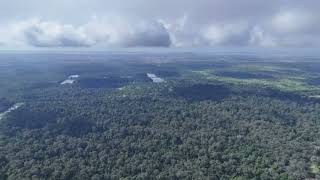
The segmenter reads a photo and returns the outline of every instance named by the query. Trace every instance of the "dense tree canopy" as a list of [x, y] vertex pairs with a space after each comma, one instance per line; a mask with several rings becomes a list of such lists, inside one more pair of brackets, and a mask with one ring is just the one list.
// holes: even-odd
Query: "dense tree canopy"
[[[7, 66], [0, 66], [0, 105], [1, 118], [0, 123], [0, 179], [8, 180], [51, 179], [71, 180], [164, 179], [263, 180], [275, 179], [282, 180], [320, 179], [320, 102], [317, 96], [320, 89], [316, 86], [311, 86], [309, 80], [314, 80], [320, 76], [314, 68], [296, 63], [291, 64], [244, 62], [205, 61], [209, 56], [197, 57], [197, 62], [182, 61], [186, 56], [179, 56], [172, 64], [156, 60], [151, 64], [144, 55], [142, 60], [124, 62], [122, 56], [107, 56], [113, 61], [105, 62], [101, 60], [105, 57], [96, 56], [97, 61], [81, 61], [81, 55], [74, 58], [70, 55], [68, 60], [57, 61], [48, 65], [40, 61], [34, 61], [32, 65], [22, 62]], [[155, 84], [145, 73], [152, 73], [166, 80]], [[71, 75], [79, 75], [72, 84], [60, 84]], [[3, 115], [9, 108], [20, 102], [21, 106]], [[138, 56], [129, 55], [139, 60]], [[307, 74], [304, 69], [310, 69]]]
[[[143, 93], [133, 90], [129, 92], [107, 91], [99, 89], [66, 89], [55, 93], [48, 97], [48, 92], [44, 91], [43, 96], [38, 93], [37, 101], [31, 101], [12, 113], [2, 125], [1, 146], [1, 170], [3, 177], [10, 179], [36, 178], [45, 179], [113, 179], [127, 178], [134, 179], [148, 179], [152, 178], [163, 179], [301, 179], [317, 176], [320, 143], [319, 139], [320, 131], [319, 124], [320, 104], [312, 103], [299, 103], [289, 100], [282, 100], [270, 97], [261, 97], [253, 94], [244, 96], [231, 94], [222, 101], [208, 100], [190, 100], [183, 97], [173, 97], [177, 92], [170, 93], [167, 88], [154, 86], [153, 88], [144, 88]], [[198, 85], [195, 90], [200, 92], [204, 88], [202, 93], [207, 93], [209, 85]]]

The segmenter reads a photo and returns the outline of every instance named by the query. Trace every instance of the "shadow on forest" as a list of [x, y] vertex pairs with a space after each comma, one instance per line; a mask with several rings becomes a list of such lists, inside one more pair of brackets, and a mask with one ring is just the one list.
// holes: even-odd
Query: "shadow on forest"
[[54, 82], [38, 82], [34, 83], [30, 85], [30, 89], [42, 89], [47, 88], [54, 87], [58, 86], [58, 84]]
[[276, 99], [284, 101], [290, 101], [298, 103], [320, 103], [320, 100], [312, 98], [309, 98], [305, 96], [292, 92], [288, 92], [282, 91], [278, 89], [270, 88], [255, 88], [249, 87], [251, 88], [247, 88], [240, 90], [237, 91], [237, 94], [243, 96], [251, 96], [253, 95], [263, 97], [267, 97]]
[[243, 86], [245, 87], [235, 86], [229, 87], [225, 85], [200, 84], [190, 86], [185, 87], [177, 87], [173, 90], [173, 94], [178, 97], [182, 97], [188, 100], [195, 101], [211, 100], [216, 101], [220, 101], [231, 95], [240, 96], [256, 96], [272, 98], [284, 101], [290, 101], [300, 103], [320, 103], [320, 99], [309, 98], [300, 94], [292, 92], [287, 92], [272, 88], [252, 87]]
[[0, 113], [7, 110], [7, 109], [11, 107], [14, 103], [5, 98], [0, 98]]
[[174, 89], [174, 94], [179, 97], [182, 97], [188, 100], [195, 101], [211, 100], [218, 101], [222, 100], [228, 96], [229, 96], [231, 92], [228, 87], [227, 87], [223, 85], [200, 84], [196, 84], [188, 87], [178, 87]]
[[21, 108], [15, 111], [11, 112], [7, 118], [1, 123], [2, 128], [1, 129], [2, 132], [8, 135], [14, 135], [17, 131], [15, 130], [24, 129], [44, 129], [48, 132], [60, 133], [72, 136], [79, 137], [88, 133], [91, 132], [94, 123], [88, 120], [78, 116], [78, 117], [71, 116], [67, 118], [58, 118], [58, 115], [54, 112], [41, 110], [31, 109], [31, 110], [25, 107], [21, 107]]
[[78, 85], [83, 88], [116, 88], [121, 87], [133, 81], [131, 80], [133, 79], [127, 78], [116, 77], [110, 76], [112, 77], [98, 78], [87, 78], [79, 79], [77, 82]]
[[310, 85], [316, 86], [320, 85], [320, 77], [316, 77], [318, 78], [312, 78], [307, 80], [307, 83]]

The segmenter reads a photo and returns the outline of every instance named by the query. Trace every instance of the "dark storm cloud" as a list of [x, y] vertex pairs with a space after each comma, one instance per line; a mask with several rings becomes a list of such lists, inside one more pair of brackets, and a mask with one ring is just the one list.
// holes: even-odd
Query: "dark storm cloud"
[[13, 24], [11, 28], [17, 37], [11, 39], [17, 39], [24, 42], [28, 45], [36, 47], [94, 47], [102, 44], [106, 47], [110, 46], [125, 47], [150, 46], [156, 46], [167, 47], [171, 45], [171, 42], [169, 34], [164, 26], [159, 22], [135, 21], [125, 22], [127, 21], [122, 19], [118, 19], [106, 20], [106, 19], [102, 21], [94, 19], [90, 22], [82, 25], [76, 26], [68, 24], [63, 24], [55, 22], [50, 22], [42, 21], [38, 19], [34, 19]]
[[115, 1], [107, 0], [50, 0], [46, 1], [34, 0], [24, 1], [20, 0], [0, 1], [0, 42], [14, 46], [66, 47], [127, 46], [183, 46], [307, 46], [319, 46], [320, 26], [320, 14], [318, 10], [320, 6], [320, 1], [314, 0], [272, 0], [268, 1], [260, 0], [243, 0], [239, 1], [229, 0], [202, 0], [198, 1], [190, 0], [122, 0]]
[[163, 25], [159, 23], [153, 23], [153, 25], [150, 25], [149, 28], [145, 29], [143, 29], [143, 31], [137, 33], [125, 39], [124, 43], [127, 46], [156, 46], [169, 47], [171, 44], [171, 42], [169, 34]]

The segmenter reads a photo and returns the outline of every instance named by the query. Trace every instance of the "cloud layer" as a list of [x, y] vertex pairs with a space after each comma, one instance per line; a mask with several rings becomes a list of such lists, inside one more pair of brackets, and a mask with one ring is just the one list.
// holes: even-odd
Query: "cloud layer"
[[63, 24], [55, 22], [46, 21], [42, 21], [38, 19], [30, 19], [32, 20], [23, 21], [10, 24], [3, 29], [1, 34], [6, 34], [0, 41], [3, 44], [9, 44], [15, 42], [18, 44], [27, 45], [37, 47], [80, 47], [103, 46], [109, 47], [110, 46], [126, 47], [137, 46], [163, 46], [167, 47], [171, 45], [169, 34], [163, 25], [157, 22], [135, 22], [135, 24], [130, 23], [123, 20], [114, 21], [106, 21], [108, 22], [93, 20], [88, 23], [82, 25], [76, 26], [69, 24]]
[[152, 46], [171, 47], [225, 46], [230, 46], [297, 47], [320, 46], [320, 14], [319, 10], [320, 2], [315, 0], [300, 1], [296, 0], [272, 0], [268, 1], [252, 0], [245, 0], [238, 2], [231, 0], [204, 0], [200, 1], [184, 0], [177, 0], [173, 1], [165, 0], [160, 1], [136, 0], [137, 1], [121, 0], [116, 2], [108, 0], [51, 0], [45, 2], [38, 0], [31, 0], [24, 4], [17, 0], [0, 2], [0, 47], [120, 47]]

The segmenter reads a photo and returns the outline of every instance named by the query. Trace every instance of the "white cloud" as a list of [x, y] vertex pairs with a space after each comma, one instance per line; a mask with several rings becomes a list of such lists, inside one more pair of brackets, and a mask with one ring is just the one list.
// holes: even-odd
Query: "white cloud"
[[284, 34], [291, 33], [297, 33], [312, 30], [316, 27], [319, 22], [319, 21], [317, 23], [317, 18], [313, 16], [313, 15], [306, 12], [296, 11], [286, 11], [278, 14], [274, 16], [271, 22], [272, 27], [275, 32], [278, 33]]
[[[320, 46], [320, 16], [318, 9], [320, 1], [312, 0], [301, 1], [295, 0], [266, 1], [246, 0], [239, 2], [232, 0], [204, 0], [200, 2], [191, 0], [157, 0], [153, 1], [145, 0], [130, 1], [126, 0], [113, 1], [109, 0], [71, 0], [67, 2], [63, 0], [49, 1], [54, 10], [47, 8], [47, 3], [39, 0], [31, 0], [24, 6], [15, 7], [15, 3], [7, 2], [0, 2], [0, 19], [7, 19], [0, 22], [0, 45], [5, 46], [18, 47], [24, 46], [45, 47], [101, 47], [154, 46], [174, 47], [217, 46], [259, 46], [268, 47], [297, 46]], [[22, 7], [33, 11], [20, 11]], [[39, 19], [30, 19], [30, 17], [39, 17]], [[16, 18], [8, 18], [16, 16], [12, 14], [17, 14]], [[95, 18], [89, 18], [94, 14]]]
[[191, 46], [205, 46], [228, 45], [246, 45], [248, 41], [248, 37], [249, 35], [248, 30], [249, 28], [247, 23], [240, 22], [228, 23], [222, 23], [199, 25], [195, 26], [195, 23], [190, 20], [187, 15], [185, 15], [172, 22], [164, 21], [166, 20], [160, 20], [165, 26], [170, 35], [173, 45], [178, 47]]
[[287, 11], [282, 11], [273, 15], [268, 19], [266, 21], [262, 21], [255, 25], [251, 31], [250, 42], [253, 45], [273, 47], [300, 47], [319, 46], [320, 28], [319, 21], [320, 23], [320, 17], [314, 16], [309, 12], [304, 11], [292, 10], [285, 10]]
[[193, 25], [189, 18], [185, 13], [184, 15], [176, 19], [172, 20], [172, 19], [168, 20], [164, 20], [162, 19], [158, 21], [165, 25], [164, 26], [167, 30], [170, 36], [171, 42], [172, 40], [172, 45], [176, 47], [197, 46], [201, 45], [204, 43], [200, 32], [202, 28], [203, 27]]
[[266, 32], [265, 31], [265, 30], [258, 26], [254, 26], [250, 33], [250, 35], [249, 44], [258, 46], [269, 47], [273, 47], [277, 46], [277, 45], [274, 38]]
[[24, 40], [29, 44], [33, 46], [42, 47], [76, 47], [89, 46], [94, 44], [95, 42], [89, 35], [85, 33], [85, 30], [81, 27], [75, 27], [71, 25], [65, 24], [60, 24], [52, 22], [45, 22], [37, 20], [31, 20], [31, 21], [15, 24], [18, 33], [22, 33]]
[[248, 25], [245, 23], [231, 23], [229, 24], [211, 25], [206, 28], [202, 31], [203, 37], [208, 44], [212, 46], [219, 45], [247, 45], [248, 39]]

